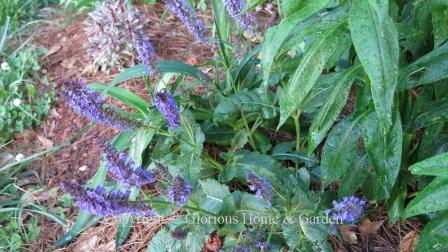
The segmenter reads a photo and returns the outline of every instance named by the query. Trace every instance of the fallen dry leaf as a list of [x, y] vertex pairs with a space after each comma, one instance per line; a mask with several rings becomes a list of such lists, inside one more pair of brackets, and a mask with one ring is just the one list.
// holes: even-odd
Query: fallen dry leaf
[[53, 141], [50, 140], [42, 136], [38, 135], [37, 136], [38, 140], [41, 142], [42, 146], [46, 148], [46, 149], [50, 149], [54, 147], [54, 145]]
[[377, 232], [381, 227], [384, 221], [379, 221], [371, 222], [370, 219], [365, 219], [363, 220], [362, 220], [358, 227], [359, 230], [362, 234], [367, 235], [373, 234]]
[[405, 235], [406, 236], [402, 239], [400, 247], [400, 252], [414, 252], [415, 250], [416, 243], [418, 239], [419, 235], [418, 232], [414, 231], [412, 231]]
[[92, 235], [82, 237], [77, 241], [76, 245], [73, 249], [74, 252], [80, 252], [95, 251], [97, 243], [99, 239], [99, 237], [95, 235], [92, 234]]
[[350, 244], [352, 244], [354, 245], [358, 243], [356, 233], [352, 231], [353, 227], [352, 225], [340, 225], [339, 228], [340, 231], [345, 241], [346, 241]]
[[42, 60], [43, 60], [56, 53], [60, 50], [62, 49], [62, 45], [60, 44], [55, 44], [57, 45], [53, 45], [42, 58]]

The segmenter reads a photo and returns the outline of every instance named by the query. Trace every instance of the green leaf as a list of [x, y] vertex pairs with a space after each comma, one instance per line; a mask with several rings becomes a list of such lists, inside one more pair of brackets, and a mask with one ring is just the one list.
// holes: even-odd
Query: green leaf
[[368, 173], [368, 157], [366, 153], [364, 155], [357, 157], [352, 164], [350, 172], [344, 172], [346, 173], [342, 176], [342, 180], [339, 187], [339, 191], [338, 195], [340, 199], [345, 196], [350, 196], [354, 194], [363, 183], [367, 177]]
[[413, 88], [418, 86], [436, 82], [440, 80], [448, 79], [448, 43], [446, 43], [422, 57], [421, 57], [411, 64], [400, 70], [399, 89], [401, 90]]
[[448, 2], [445, 0], [431, 0], [431, 9], [432, 23], [434, 36], [434, 40], [435, 46], [439, 46], [448, 39]]
[[267, 119], [275, 116], [275, 107], [271, 103], [268, 98], [266, 93], [259, 89], [253, 90], [244, 90], [230, 96], [220, 99], [216, 108], [214, 111], [214, 119], [218, 122], [224, 121], [228, 118], [233, 114], [240, 111], [247, 112], [259, 112], [263, 114], [263, 118]]
[[359, 59], [367, 73], [371, 82], [371, 90], [377, 114], [380, 120], [384, 123], [392, 124], [392, 113], [394, 94], [397, 85], [399, 52], [398, 33], [393, 20], [388, 14], [389, 10], [388, 0], [354, 0], [350, 12], [349, 25], [353, 42]]
[[158, 251], [163, 252], [168, 251], [172, 251], [173, 243], [175, 241], [171, 236], [170, 231], [166, 228], [162, 228], [152, 237], [149, 243], [149, 245], [146, 251], [149, 252]]
[[196, 179], [199, 177], [202, 164], [201, 156], [202, 152], [203, 144], [205, 140], [204, 134], [198, 124], [197, 124], [189, 111], [185, 111], [185, 112], [181, 114], [181, 126], [180, 139], [182, 140], [180, 144], [180, 155], [178, 161], [178, 165], [181, 169], [185, 176], [191, 179]]
[[355, 78], [356, 72], [360, 69], [361, 65], [358, 65], [344, 71], [334, 83], [334, 88], [324, 104], [315, 118], [314, 118], [309, 130], [308, 143], [308, 154], [311, 154], [324, 138], [327, 132], [331, 127], [339, 115], [345, 105], [350, 91], [351, 85]]
[[389, 193], [392, 189], [401, 167], [403, 133], [399, 111], [397, 110], [395, 117], [396, 117], [392, 127], [386, 130], [381, 123], [378, 117], [377, 113], [372, 112], [362, 120], [363, 138], [369, 158], [374, 168], [376, 173], [382, 184], [388, 197]]
[[93, 83], [89, 85], [90, 88], [96, 91], [104, 92], [105, 95], [110, 96], [126, 104], [131, 106], [136, 109], [145, 116], [148, 110], [148, 105], [145, 100], [131, 92], [123, 88], [119, 87], [108, 86], [100, 83]]
[[283, 231], [282, 233], [286, 240], [289, 249], [294, 250], [299, 244], [301, 234], [301, 230], [299, 224], [295, 222], [290, 223], [288, 222], [289, 223], [284, 223], [283, 227]]
[[330, 1], [328, 0], [315, 0], [317, 1], [312, 1], [307, 5], [285, 19], [283, 19], [279, 25], [269, 28], [265, 36], [263, 46], [261, 53], [261, 63], [263, 71], [263, 86], [266, 87], [268, 86], [268, 82], [271, 70], [273, 66], [275, 58], [282, 45], [290, 33], [296, 25], [320, 10], [326, 6]]
[[448, 152], [424, 160], [410, 166], [409, 169], [410, 170], [412, 174], [420, 175], [441, 176], [448, 176]]
[[413, 114], [412, 123], [412, 129], [423, 128], [440, 122], [444, 122], [448, 120], [448, 97], [444, 97], [437, 100], [427, 102], [421, 106], [416, 108]]
[[322, 184], [323, 188], [340, 177], [345, 175], [350, 168], [357, 155], [356, 151], [357, 149], [357, 142], [361, 134], [361, 130], [358, 124], [365, 114], [361, 114], [357, 116], [345, 118], [339, 122], [331, 132], [323, 148], [322, 154], [321, 167], [323, 177]]
[[227, 186], [224, 185], [215, 180], [211, 179], [205, 180], [199, 180], [199, 184], [200, 184], [205, 196], [201, 199], [200, 204], [201, 209], [218, 214], [221, 210], [223, 203], [224, 198], [228, 195], [230, 195], [230, 192]]
[[131, 229], [133, 223], [133, 219], [132, 215], [128, 214], [124, 214], [126, 215], [121, 216], [118, 224], [117, 231], [115, 235], [115, 248], [118, 249], [120, 248], [127, 238]]
[[407, 190], [406, 185], [401, 184], [401, 185], [395, 187], [389, 200], [387, 204], [388, 208], [389, 223], [392, 225], [399, 219], [402, 214], [404, 207], [404, 202], [406, 199], [407, 194]]
[[448, 178], [444, 177], [437, 177], [420, 192], [417, 195], [406, 207], [402, 217], [406, 218], [421, 214], [444, 210], [448, 209]]
[[[204, 73], [197, 68], [193, 66], [184, 63], [180, 61], [157, 61], [156, 65], [158, 69], [161, 73], [177, 73], [192, 77], [205, 83], [210, 83], [211, 79], [208, 75]], [[114, 86], [120, 83], [130, 79], [143, 77], [148, 75], [143, 64], [140, 64], [126, 69], [116, 76], [109, 85]]]
[[419, 238], [417, 242], [415, 251], [417, 252], [438, 251], [442, 252], [443, 251], [448, 251], [448, 213], [444, 213], [427, 223], [424, 228], [421, 232]]

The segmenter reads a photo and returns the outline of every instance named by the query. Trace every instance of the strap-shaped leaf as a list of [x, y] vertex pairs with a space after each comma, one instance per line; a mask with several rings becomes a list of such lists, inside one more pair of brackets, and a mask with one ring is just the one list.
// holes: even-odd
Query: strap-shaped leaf
[[310, 2], [310, 3], [298, 11], [281, 21], [279, 25], [269, 28], [265, 36], [262, 50], [261, 55], [262, 53], [261, 61], [263, 72], [263, 80], [264, 78], [263, 86], [267, 88], [270, 74], [276, 56], [283, 43], [296, 25], [326, 6], [330, 1], [328, 0], [316, 0]]
[[412, 117], [412, 129], [423, 128], [440, 122], [444, 122], [448, 120], [448, 97], [445, 97], [438, 100], [428, 102], [417, 108]]
[[392, 113], [394, 94], [397, 85], [399, 52], [398, 35], [394, 22], [388, 14], [389, 10], [388, 0], [354, 0], [350, 12], [349, 25], [354, 46], [359, 59], [366, 71], [371, 82], [371, 89], [376, 111], [383, 124], [387, 123], [392, 124]]
[[361, 124], [362, 126], [364, 143], [370, 160], [378, 177], [382, 184], [388, 197], [390, 192], [394, 185], [397, 177], [400, 170], [402, 154], [403, 131], [399, 111], [397, 110], [395, 114], [395, 121], [391, 128], [384, 128], [379, 118], [377, 113], [372, 112], [363, 119]]
[[403, 217], [406, 218], [417, 215], [427, 213], [438, 211], [447, 210], [448, 208], [448, 177], [436, 177], [432, 182], [425, 187], [422, 191], [418, 193], [416, 197], [407, 205], [403, 214]]
[[357, 142], [361, 134], [361, 130], [359, 126], [359, 122], [365, 115], [365, 113], [353, 117], [343, 118], [331, 132], [323, 148], [322, 155], [321, 167], [323, 178], [323, 187], [325, 188], [329, 184], [345, 174], [352, 165], [356, 157]]
[[143, 99], [139, 96], [125, 89], [120, 87], [110, 86], [99, 83], [93, 83], [89, 85], [90, 88], [96, 91], [105, 92], [105, 95], [108, 95], [136, 109], [141, 113], [145, 116], [148, 110], [148, 105], [144, 99]]
[[433, 29], [434, 37], [434, 42], [436, 46], [440, 45], [448, 39], [448, 1], [444, 0], [431, 0], [431, 12]]
[[314, 119], [310, 127], [308, 139], [308, 154], [311, 154], [324, 138], [326, 133], [331, 127], [337, 118], [346, 103], [350, 90], [350, 88], [356, 76], [357, 71], [360, 69], [361, 65], [358, 65], [344, 71], [339, 77], [334, 84], [334, 88], [324, 104], [320, 109], [318, 114]]
[[[184, 63], [180, 61], [158, 61], [155, 63], [158, 69], [162, 73], [177, 73], [186, 75], [202, 81], [206, 83], [210, 82], [211, 78], [206, 74], [201, 71], [197, 68], [193, 66]], [[147, 73], [143, 64], [141, 64], [128, 68], [123, 71], [114, 78], [110, 84], [110, 85], [114, 86], [119, 83], [123, 82], [130, 79], [143, 77], [147, 75]]]
[[442, 153], [444, 154], [439, 155], [426, 159], [411, 166], [409, 168], [412, 174], [423, 175], [437, 176], [441, 176], [448, 177], [448, 153]]
[[430, 52], [404, 68], [400, 72], [399, 89], [402, 90], [413, 88], [422, 85], [433, 83], [438, 81], [443, 80], [448, 78], [448, 43], [446, 43], [441, 46]]
[[320, 75], [327, 61], [341, 43], [348, 43], [348, 35], [344, 32], [346, 20], [330, 24], [328, 29], [322, 33], [320, 37], [312, 44], [302, 59], [294, 73], [286, 85], [279, 102], [280, 106], [280, 121], [278, 127], [282, 126], [289, 116], [295, 112], [301, 105], [306, 97], [312, 89]]

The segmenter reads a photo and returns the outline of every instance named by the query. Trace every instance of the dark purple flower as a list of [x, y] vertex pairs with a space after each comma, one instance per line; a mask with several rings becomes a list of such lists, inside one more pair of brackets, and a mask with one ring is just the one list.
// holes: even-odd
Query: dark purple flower
[[103, 107], [105, 103], [104, 99], [99, 94], [92, 90], [81, 80], [77, 81], [68, 81], [64, 82], [64, 88], [61, 93], [65, 100], [67, 105], [77, 112], [99, 124], [103, 124], [124, 130], [133, 130], [137, 125], [136, 123], [127, 118], [125, 118], [116, 112], [112, 110]]
[[184, 230], [179, 228], [176, 228], [175, 230], [171, 232], [172, 239], [173, 238], [177, 240], [183, 240], [187, 237], [188, 233]]
[[323, 211], [325, 214], [330, 216], [335, 219], [340, 220], [343, 222], [353, 223], [360, 219], [364, 214], [364, 206], [368, 203], [364, 200], [355, 196], [345, 197], [340, 202], [334, 201], [332, 202], [333, 206], [333, 209]]
[[154, 101], [154, 103], [156, 107], [166, 119], [171, 129], [175, 129], [180, 126], [180, 120], [179, 109], [173, 96], [171, 93], [164, 91], [162, 92], [156, 93]]
[[102, 216], [114, 215], [119, 216], [128, 213], [138, 216], [153, 216], [154, 214], [150, 207], [142, 203], [132, 203], [128, 201], [130, 193], [129, 191], [124, 192], [118, 191], [111, 191], [107, 192], [104, 187], [98, 186], [95, 188], [85, 188], [77, 183], [69, 182], [61, 183], [61, 189], [76, 198], [79, 208], [92, 214]]
[[172, 185], [167, 189], [168, 198], [171, 202], [175, 202], [179, 208], [180, 207], [183, 206], [187, 201], [188, 197], [192, 191], [192, 187], [187, 183], [186, 183], [184, 179], [179, 176], [175, 177]]
[[155, 63], [157, 59], [157, 57], [151, 42], [150, 41], [146, 36], [140, 33], [133, 33], [133, 37], [132, 40], [133, 46], [137, 52], [138, 55], [140, 60], [144, 65], [148, 75], [153, 75], [155, 72]]
[[255, 196], [260, 199], [264, 199], [268, 204], [269, 205], [271, 205], [271, 199], [272, 195], [271, 188], [272, 184], [266, 180], [265, 176], [261, 178], [256, 175], [252, 173], [248, 175], [248, 179], [251, 184], [250, 186], [249, 184], [249, 188], [251, 191], [256, 193]]
[[166, 7], [178, 17], [187, 28], [192, 35], [201, 43], [206, 40], [206, 32], [205, 27], [202, 21], [198, 19], [194, 11], [185, 0], [166, 0]]
[[253, 16], [252, 16], [248, 13], [243, 14], [239, 14], [244, 10], [245, 6], [243, 0], [224, 0], [224, 4], [229, 15], [237, 20], [241, 27], [250, 34], [252, 34], [253, 30], [251, 26], [253, 26], [255, 22]]
[[128, 157], [124, 152], [118, 152], [112, 145], [105, 143], [99, 143], [103, 149], [103, 153], [107, 162], [108, 171], [112, 173], [115, 178], [122, 184], [126, 187], [134, 186], [139, 188], [146, 184], [150, 184], [154, 183], [156, 178], [155, 174], [149, 171], [145, 170], [140, 167], [136, 167], [135, 163], [133, 159]]

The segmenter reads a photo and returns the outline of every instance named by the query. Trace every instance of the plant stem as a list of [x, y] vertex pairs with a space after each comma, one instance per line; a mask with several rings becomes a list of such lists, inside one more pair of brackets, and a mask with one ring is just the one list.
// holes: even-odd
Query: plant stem
[[256, 148], [255, 143], [253, 139], [251, 130], [248, 124], [243, 111], [241, 111], [241, 115], [245, 126], [248, 133], [249, 140], [250, 144], [255, 152]]
[[296, 132], [296, 151], [299, 152], [300, 150], [300, 124], [299, 120], [301, 112], [299, 109], [297, 112], [297, 115], [293, 116]]

